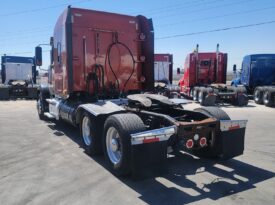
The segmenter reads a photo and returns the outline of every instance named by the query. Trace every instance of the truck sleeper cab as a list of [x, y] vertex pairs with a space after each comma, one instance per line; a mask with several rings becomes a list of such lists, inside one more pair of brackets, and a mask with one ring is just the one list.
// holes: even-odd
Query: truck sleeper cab
[[[193, 111], [187, 111], [182, 108], [183, 100], [169, 99], [161, 95], [144, 94], [148, 91], [154, 90], [154, 72], [153, 29], [151, 20], [141, 16], [135, 17], [81, 9], [69, 8], [61, 16], [56, 25], [52, 44], [53, 50], [52, 82], [48, 85], [41, 85], [39, 97], [37, 101], [37, 108], [40, 119], [51, 118], [65, 121], [74, 126], [79, 128], [82, 141], [82, 146], [89, 155], [104, 153], [112, 171], [117, 175], [126, 175], [130, 173], [137, 175], [147, 169], [154, 170], [164, 165], [167, 157], [167, 149], [176, 151], [182, 149], [199, 155], [213, 157], [230, 158], [243, 154], [246, 120], [231, 120], [222, 110], [215, 108], [203, 108]], [[36, 49], [36, 59], [41, 63], [41, 49]]]

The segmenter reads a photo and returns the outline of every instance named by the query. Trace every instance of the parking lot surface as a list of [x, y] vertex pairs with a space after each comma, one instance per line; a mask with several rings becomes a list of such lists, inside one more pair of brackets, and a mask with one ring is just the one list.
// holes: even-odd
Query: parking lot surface
[[[106, 166], [104, 156], [92, 157], [88, 156], [79, 145], [79, 135], [77, 129], [67, 124], [39, 121], [35, 106], [36, 101], [0, 101], [0, 205], [11, 204], [43, 204], [47, 205], [54, 204], [166, 204], [261, 204], [274, 204], [275, 196], [275, 108], [269, 108], [261, 105], [257, 105], [251, 102], [248, 107], [242, 108], [230, 106], [220, 106], [234, 119], [248, 119], [244, 155], [225, 162], [201, 159], [183, 153], [176, 157], [168, 158], [168, 172], [162, 176], [157, 176], [142, 180], [134, 180], [130, 178], [118, 178], [111, 174]], [[199, 106], [193, 103], [185, 106], [186, 109], [192, 109]]]

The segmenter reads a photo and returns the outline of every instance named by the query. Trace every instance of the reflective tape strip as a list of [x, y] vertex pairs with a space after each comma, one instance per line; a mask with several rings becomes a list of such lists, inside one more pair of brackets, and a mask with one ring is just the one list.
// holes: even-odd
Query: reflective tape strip
[[158, 129], [141, 132], [133, 134], [131, 134], [131, 144], [134, 145], [152, 143], [161, 141], [165, 141], [169, 139], [171, 135], [175, 134], [176, 132], [176, 126], [169, 126], [171, 127], [166, 127]]
[[220, 123], [220, 130], [223, 131], [227, 131], [243, 128], [245, 128], [247, 123], [247, 120], [221, 120]]
[[161, 141], [160, 140], [159, 138], [152, 138], [150, 139], [144, 139], [143, 142], [144, 144], [149, 143]]

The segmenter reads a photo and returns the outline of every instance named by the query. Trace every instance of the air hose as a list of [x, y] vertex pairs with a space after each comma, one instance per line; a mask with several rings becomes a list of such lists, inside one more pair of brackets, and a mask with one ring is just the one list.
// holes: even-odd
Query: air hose
[[[103, 97], [105, 93], [104, 72], [104, 69], [102, 65], [100, 64], [95, 64], [94, 72], [90, 72], [87, 77], [86, 81], [86, 85], [87, 85], [86, 89], [89, 94], [90, 90], [89, 89], [90, 85], [90, 81], [93, 80], [94, 94], [96, 97], [97, 99], [98, 97], [100, 85], [102, 87], [103, 93]], [[99, 72], [100, 70], [100, 73], [101, 79], [99, 83]]]
[[105, 64], [105, 68], [107, 64], [107, 61], [110, 68], [110, 69], [114, 76], [116, 80], [118, 90], [120, 91], [120, 84], [116, 74], [115, 73], [111, 64], [110, 54], [113, 47], [113, 46], [118, 45], [120, 45], [126, 49], [129, 53], [131, 57], [133, 62], [133, 66], [132, 71], [128, 78], [125, 82], [122, 90], [123, 93], [126, 87], [126, 86], [134, 73], [136, 61], [135, 60], [132, 52], [129, 47], [125, 44], [121, 42], [118, 41], [118, 35], [119, 34], [115, 33], [114, 38], [115, 39], [113, 43], [109, 45], [106, 53]]

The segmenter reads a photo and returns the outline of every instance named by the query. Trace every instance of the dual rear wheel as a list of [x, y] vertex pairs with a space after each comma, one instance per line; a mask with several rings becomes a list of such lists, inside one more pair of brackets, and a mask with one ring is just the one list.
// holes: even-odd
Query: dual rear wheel
[[270, 107], [274, 106], [275, 102], [275, 93], [273, 93], [269, 90], [268, 90], [264, 92], [263, 97], [263, 101], [264, 105], [265, 105], [269, 107]]
[[275, 91], [271, 89], [266, 89], [259, 87], [257, 87], [254, 91], [254, 100], [256, 104], [264, 104], [266, 106], [271, 107], [275, 105]]
[[216, 98], [214, 94], [213, 95], [209, 94], [213, 92], [208, 90], [210, 89], [204, 88], [199, 88], [195, 87], [192, 91], [192, 97], [194, 101], [197, 101], [201, 104], [199, 105], [206, 106], [214, 106], [216, 101]]
[[134, 133], [140, 132], [145, 130], [145, 126], [142, 121], [137, 115], [129, 113], [121, 114], [117, 114], [110, 116], [106, 119], [102, 133], [96, 132], [103, 126], [96, 126], [96, 123], [88, 113], [84, 113], [82, 119], [80, 127], [81, 135], [82, 139], [83, 147], [88, 154], [92, 155], [99, 154], [103, 151], [106, 158], [111, 169], [117, 176], [126, 175], [130, 173], [131, 155], [131, 134]]

